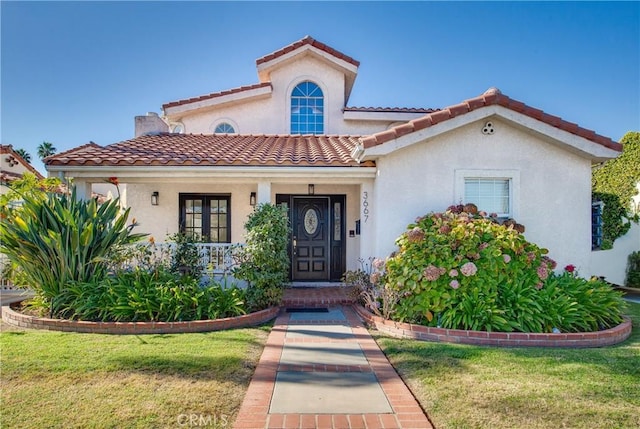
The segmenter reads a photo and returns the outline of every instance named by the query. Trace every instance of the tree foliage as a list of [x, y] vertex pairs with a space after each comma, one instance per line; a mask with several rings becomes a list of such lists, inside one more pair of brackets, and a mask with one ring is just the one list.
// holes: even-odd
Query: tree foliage
[[52, 178], [38, 179], [36, 175], [30, 172], [25, 172], [21, 178], [11, 181], [9, 185], [9, 190], [4, 194], [0, 196], [0, 208], [17, 203], [22, 200], [25, 195], [36, 199], [44, 199], [47, 193], [60, 191], [62, 183], [58, 178]]
[[49, 303], [52, 317], [57, 311], [56, 301], [67, 286], [74, 282], [88, 282], [105, 276], [111, 252], [123, 246], [140, 240], [145, 234], [132, 234], [134, 223], [127, 225], [129, 210], [121, 211], [118, 200], [112, 200], [100, 206], [95, 199], [85, 200], [77, 200], [75, 188], [70, 195], [51, 193], [22, 195], [22, 203], [19, 207], [1, 206], [0, 211], [0, 234], [2, 238], [0, 249], [21, 272], [40, 299]]
[[246, 243], [239, 255], [240, 264], [234, 271], [235, 277], [248, 281], [247, 301], [252, 309], [258, 309], [279, 303], [284, 284], [288, 281], [288, 277], [290, 262], [288, 254], [289, 221], [286, 209], [272, 204], [260, 204], [249, 217], [245, 225], [246, 233]]
[[616, 239], [625, 234], [629, 230], [630, 224], [627, 219], [638, 220], [638, 208], [633, 206], [633, 198], [638, 192], [637, 186], [640, 181], [640, 132], [629, 132], [619, 141], [623, 146], [623, 152], [616, 158], [594, 167], [592, 174], [593, 201], [603, 201], [604, 205], [603, 214], [603, 241], [612, 244]]
[[19, 148], [21, 149], [15, 149], [15, 152], [23, 158], [27, 163], [31, 163], [32, 158], [30, 153], [25, 150], [24, 148]]
[[57, 149], [54, 147], [52, 143], [48, 142], [45, 141], [38, 146], [37, 151], [38, 155], [41, 160], [43, 160], [47, 157], [52, 155], [56, 153]]

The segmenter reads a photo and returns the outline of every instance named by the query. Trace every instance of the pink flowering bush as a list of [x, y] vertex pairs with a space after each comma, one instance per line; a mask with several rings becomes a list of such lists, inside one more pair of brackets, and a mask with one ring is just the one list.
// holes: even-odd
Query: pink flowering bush
[[[376, 279], [395, 291], [401, 297], [388, 313], [393, 320], [449, 328], [493, 331], [550, 332], [555, 328], [565, 331], [581, 330], [585, 327], [564, 323], [563, 315], [581, 306], [574, 298], [567, 298], [573, 305], [564, 305], [568, 301], [557, 300], [558, 287], [554, 286], [553, 300], [545, 289], [547, 284], [557, 285], [556, 263], [546, 255], [547, 250], [527, 241], [522, 233], [525, 227], [515, 222], [501, 224], [494, 218], [479, 211], [472, 205], [450, 207], [445, 213], [433, 213], [416, 219], [395, 242], [400, 249], [387, 259], [384, 276]], [[610, 326], [620, 320], [621, 298], [607, 292], [602, 295], [610, 298], [607, 308], [612, 317], [598, 319], [593, 327]], [[604, 287], [566, 274], [561, 283], [568, 297], [578, 289]], [[580, 285], [572, 286], [570, 278], [581, 281]], [[574, 313], [566, 319], [577, 320]], [[560, 301], [562, 309], [553, 308]], [[586, 299], [587, 294], [581, 292], [581, 297]]]

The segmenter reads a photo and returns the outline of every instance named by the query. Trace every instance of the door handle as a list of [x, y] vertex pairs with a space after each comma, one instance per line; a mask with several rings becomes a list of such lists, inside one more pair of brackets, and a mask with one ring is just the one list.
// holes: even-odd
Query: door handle
[[293, 252], [294, 257], [297, 253], [297, 241], [296, 237], [293, 237], [292, 241], [293, 251]]

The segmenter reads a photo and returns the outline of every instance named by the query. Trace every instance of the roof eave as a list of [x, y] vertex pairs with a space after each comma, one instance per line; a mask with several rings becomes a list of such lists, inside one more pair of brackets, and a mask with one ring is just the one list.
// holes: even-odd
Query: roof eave
[[270, 97], [274, 89], [269, 85], [233, 93], [214, 97], [192, 102], [186, 102], [182, 104], [163, 108], [163, 115], [168, 119], [173, 119], [181, 117], [186, 113], [191, 113], [214, 108], [229, 104], [245, 102], [250, 100], [254, 100]]
[[356, 121], [358, 120], [371, 121], [390, 122], [407, 121], [425, 116], [425, 112], [407, 112], [365, 111], [343, 111], [343, 120], [352, 120]]
[[366, 150], [364, 159], [374, 159], [438, 136], [468, 124], [494, 116], [497, 116], [513, 124], [542, 136], [548, 141], [559, 145], [570, 151], [587, 158], [596, 163], [617, 157], [620, 153], [619, 151], [609, 148], [582, 137], [552, 126], [539, 120], [498, 105], [489, 105], [469, 112], [419, 130], [409, 133], [374, 146], [370, 146]]
[[374, 167], [335, 166], [329, 167], [281, 166], [142, 166], [138, 165], [122, 166], [94, 166], [51, 165], [47, 167], [50, 176], [58, 177], [61, 173], [68, 177], [87, 179], [98, 179], [102, 180], [106, 177], [116, 176], [120, 178], [153, 179], [164, 178], [168, 180], [178, 178], [182, 179], [221, 178], [229, 179], [300, 178], [320, 178], [338, 181], [346, 179], [374, 179], [378, 168]]
[[345, 95], [347, 100], [352, 88], [358, 71], [358, 66], [335, 56], [314, 46], [306, 44], [296, 49], [278, 56], [270, 60], [263, 62], [257, 64], [257, 68], [258, 76], [261, 82], [271, 81], [270, 76], [272, 71], [285, 65], [293, 61], [297, 57], [307, 55], [312, 55], [340, 70], [345, 74], [346, 78]]

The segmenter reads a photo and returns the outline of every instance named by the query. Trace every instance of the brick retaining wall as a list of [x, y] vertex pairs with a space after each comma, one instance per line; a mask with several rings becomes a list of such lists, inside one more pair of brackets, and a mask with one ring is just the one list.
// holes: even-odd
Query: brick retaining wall
[[42, 318], [22, 314], [15, 311], [8, 306], [2, 306], [2, 318], [4, 322], [11, 325], [25, 328], [87, 333], [116, 334], [161, 334], [206, 332], [234, 328], [239, 328], [258, 325], [266, 322], [276, 317], [279, 312], [279, 307], [273, 307], [260, 311], [241, 316], [212, 320], [202, 320], [183, 322], [95, 322]]
[[625, 318], [624, 322], [613, 328], [601, 331], [584, 333], [525, 333], [515, 332], [511, 333], [499, 332], [471, 331], [439, 328], [396, 322], [384, 319], [371, 313], [360, 305], [353, 305], [356, 312], [368, 323], [379, 331], [398, 338], [410, 338], [427, 341], [508, 347], [559, 347], [580, 348], [601, 347], [616, 344], [625, 340], [631, 335], [632, 323], [630, 319]]

